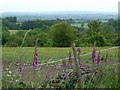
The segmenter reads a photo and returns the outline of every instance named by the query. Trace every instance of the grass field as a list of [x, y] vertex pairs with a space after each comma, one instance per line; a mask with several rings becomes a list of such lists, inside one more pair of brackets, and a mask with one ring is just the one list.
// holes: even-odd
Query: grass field
[[[21, 54], [24, 54], [22, 58], [22, 61], [27, 62], [31, 62], [33, 57], [34, 57], [34, 47], [21, 47], [23, 48], [17, 47], [3, 47], [2, 50], [2, 60], [13, 61], [17, 61], [21, 60], [19, 59]], [[64, 48], [48, 47], [39, 47], [38, 49], [39, 57], [39, 61], [42, 62], [48, 62], [52, 60], [57, 60], [63, 58], [69, 57], [69, 52], [70, 48]], [[113, 49], [109, 50], [109, 59], [112, 60], [118, 60], [118, 48]], [[84, 54], [92, 52], [93, 47], [80, 47], [82, 51], [82, 54]], [[112, 47], [96, 47], [97, 52], [99, 50], [101, 50], [110, 48]], [[104, 58], [105, 58], [106, 52], [107, 51], [102, 51], [101, 53], [101, 57]], [[88, 56], [84, 56], [81, 58], [89, 58], [90, 60], [91, 56], [92, 55], [86, 55]]]
[[[2, 84], [3, 82], [3, 87], [10, 87], [19, 88], [24, 87], [31, 88], [31, 86], [37, 88], [46, 87], [44, 88], [52, 87], [56, 88], [55, 84], [56, 85], [58, 85], [63, 88], [63, 86], [65, 87], [68, 85], [72, 86], [73, 81], [77, 87], [77, 81], [74, 81], [75, 76], [69, 76], [73, 78], [72, 81], [66, 81], [70, 79], [69, 78], [64, 80], [64, 84], [63, 82], [62, 84], [63, 79], [60, 79], [60, 81], [61, 83], [52, 83], [51, 85], [52, 80], [59, 80], [57, 79], [56, 79], [59, 75], [63, 74], [63, 73], [67, 75], [69, 72], [66, 71], [69, 70], [75, 70], [74, 67], [75, 63], [72, 68], [61, 66], [62, 63], [56, 63], [45, 65], [41, 66], [43, 65], [38, 66], [35, 68], [26, 68], [25, 70], [25, 67], [30, 67], [31, 65], [32, 59], [34, 55], [34, 47], [22, 47], [24, 48], [16, 47], [3, 47], [2, 49], [3, 71], [7, 73], [5, 73], [4, 72], [3, 77]], [[113, 48], [115, 49], [110, 49], [108, 52], [108, 60], [111, 60], [107, 63], [101, 62], [99, 68], [99, 65], [94, 67], [95, 69], [96, 67], [98, 71], [93, 80], [88, 81], [85, 83], [84, 84], [84, 88], [115, 88], [119, 85], [117, 81], [118, 79], [117, 72], [117, 68], [118, 62], [115, 60], [119, 60], [118, 57], [118, 48]], [[69, 56], [69, 52], [70, 48], [65, 48], [47, 47], [38, 47], [39, 58], [39, 62], [41, 63], [45, 62], [49, 62], [52, 60], [57, 60], [63, 58], [65, 58]], [[91, 55], [89, 55], [81, 57], [81, 64], [87, 67], [88, 66], [92, 67]], [[21, 54], [24, 54], [21, 60], [23, 64], [22, 83], [25, 83], [22, 85], [21, 83], [21, 79], [18, 77], [20, 76], [19, 69], [19, 62], [18, 62]], [[93, 48], [94, 47], [80, 47], [82, 51], [82, 54], [86, 54], [91, 52]], [[105, 59], [106, 53], [106, 49], [105, 51], [101, 51], [101, 58]], [[112, 47], [96, 47], [97, 52], [99, 50], [101, 50], [110, 48]], [[14, 72], [14, 70], [17, 70], [17, 69], [19, 70]], [[88, 74], [90, 75], [92, 74], [90, 73]], [[87, 74], [83, 75], [83, 76], [87, 75]], [[86, 78], [86, 80], [90, 80], [88, 79]], [[74, 72], [71, 73], [74, 74]], [[13, 73], [8, 73], [11, 72]], [[49, 86], [52, 85], [54, 86]], [[90, 70], [92, 70], [91, 68]], [[86, 77], [82, 77], [84, 78]], [[12, 61], [14, 62], [11, 62]], [[54, 79], [51, 79], [52, 78]]]
[[[71, 24], [71, 26], [77, 27], [81, 27], [81, 24], [79, 23], [73, 23], [75, 24]], [[88, 23], [85, 23], [83, 27], [86, 29], [88, 28], [88, 25], [87, 27]]]

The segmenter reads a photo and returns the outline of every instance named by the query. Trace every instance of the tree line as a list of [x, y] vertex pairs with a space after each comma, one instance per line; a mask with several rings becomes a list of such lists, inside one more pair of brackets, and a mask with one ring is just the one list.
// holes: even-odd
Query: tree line
[[[38, 46], [41, 47], [67, 47], [71, 46], [72, 43], [75, 43], [77, 47], [93, 46], [94, 42], [96, 42], [96, 45], [99, 46], [115, 46], [119, 45], [119, 40], [120, 40], [118, 36], [118, 30], [117, 23], [119, 22], [115, 22], [118, 20], [115, 20], [111, 19], [107, 21], [109, 22], [104, 22], [104, 23], [99, 20], [94, 20], [88, 23], [88, 29], [84, 29], [83, 31], [80, 31], [76, 28], [71, 26], [70, 23], [64, 20], [60, 20], [59, 19], [55, 20], [40, 20], [26, 21], [21, 24], [24, 24], [20, 26], [22, 26], [22, 30], [18, 30], [17, 33], [13, 34], [10, 34], [9, 27], [7, 27], [3, 26], [2, 31], [2, 45], [5, 46], [17, 47], [21, 45], [24, 36], [28, 29], [29, 31], [26, 38], [23, 46], [26, 47], [33, 47], [35, 44], [36, 39], [38, 39]], [[7, 22], [16, 23], [16, 20], [11, 20], [11, 19]], [[16, 19], [15, 17], [14, 19]]]
[[49, 26], [50, 26], [63, 20], [58, 19], [54, 20], [34, 20], [21, 22], [17, 22], [17, 17], [5, 17], [7, 18], [2, 18], [2, 27], [6, 27], [10, 30], [27, 30], [31, 29], [40, 28], [46, 25]]

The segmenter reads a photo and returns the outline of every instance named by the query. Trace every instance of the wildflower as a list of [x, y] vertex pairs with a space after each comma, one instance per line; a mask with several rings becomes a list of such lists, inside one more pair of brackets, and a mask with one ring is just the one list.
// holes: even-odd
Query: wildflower
[[8, 75], [8, 77], [12, 75], [6, 74], [7, 77]]
[[82, 50], [79, 48], [77, 48], [77, 52], [80, 53], [82, 53]]
[[19, 82], [19, 80], [15, 80], [15, 82]]
[[81, 65], [80, 56], [81, 52], [82, 52], [80, 48], [77, 48], [78, 56], [78, 61], [79, 65]]
[[69, 58], [70, 65], [72, 65], [72, 57]]
[[35, 62], [33, 58], [32, 66], [35, 67]]
[[108, 62], [108, 50], [106, 54], [105, 62]]
[[20, 70], [20, 79], [22, 76], [22, 72], [23, 68], [22, 67], [22, 63], [20, 63], [19, 72]]
[[98, 64], [100, 64], [100, 58], [101, 60], [100, 55], [100, 51], [99, 51], [96, 62]]
[[10, 74], [13, 72], [9, 71]]
[[62, 66], [66, 66], [65, 67], [67, 66], [65, 61], [62, 61]]
[[36, 49], [35, 56], [35, 64], [38, 65], [38, 53]]
[[79, 67], [82, 68], [83, 67], [82, 64], [79, 64]]
[[36, 49], [34, 56], [33, 62], [32, 63], [33, 68], [34, 67], [38, 65], [38, 53]]
[[69, 56], [69, 65], [72, 65], [72, 52], [70, 47]]
[[10, 69], [6, 68], [6, 72], [7, 71]]
[[96, 50], [95, 45], [92, 53], [92, 60], [94, 63], [97, 59], [96, 54]]

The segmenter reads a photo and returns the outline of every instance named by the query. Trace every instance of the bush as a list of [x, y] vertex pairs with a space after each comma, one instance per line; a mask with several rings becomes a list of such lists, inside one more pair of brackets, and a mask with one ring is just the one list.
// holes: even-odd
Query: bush
[[13, 47], [18, 47], [18, 44], [15, 42], [10, 42], [8, 45], [8, 46]]
[[53, 42], [52, 41], [48, 41], [42, 45], [45, 47], [52, 47], [53, 46]]

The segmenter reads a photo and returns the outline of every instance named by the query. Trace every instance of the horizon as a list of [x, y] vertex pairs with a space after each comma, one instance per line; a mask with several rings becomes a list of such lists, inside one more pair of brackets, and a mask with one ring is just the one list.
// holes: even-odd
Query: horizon
[[[105, 11], [30, 11], [30, 12], [0, 12], [0, 13], [41, 13], [41, 14], [55, 14], [55, 13], [61, 13], [62, 14], [62, 13], [70, 13], [70, 12], [73, 12], [73, 13], [91, 13], [91, 14], [102, 13], [103, 14], [103, 13], [118, 14], [118, 12], [105, 12]], [[63, 12], [61, 13], [61, 12]], [[72, 14], [72, 13], [71, 14]]]

